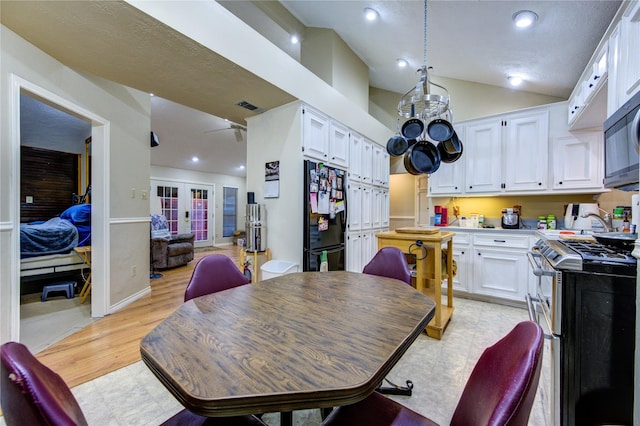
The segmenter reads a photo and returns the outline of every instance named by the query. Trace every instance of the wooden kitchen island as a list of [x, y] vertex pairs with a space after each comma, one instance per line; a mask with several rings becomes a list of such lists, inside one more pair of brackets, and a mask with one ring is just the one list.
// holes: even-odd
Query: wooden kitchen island
[[[453, 240], [454, 232], [446, 232], [425, 228], [401, 228], [400, 230], [378, 233], [376, 235], [378, 242], [378, 249], [389, 246], [396, 247], [404, 252], [416, 256], [416, 289], [433, 299], [436, 305], [436, 309], [434, 317], [429, 323], [426, 329], [428, 335], [433, 338], [441, 339], [447, 325], [454, 311], [453, 302], [453, 248]], [[447, 282], [447, 300], [446, 305], [442, 305], [442, 282], [445, 278]], [[446, 269], [447, 273], [443, 275], [442, 266], [442, 247], [446, 242]]]

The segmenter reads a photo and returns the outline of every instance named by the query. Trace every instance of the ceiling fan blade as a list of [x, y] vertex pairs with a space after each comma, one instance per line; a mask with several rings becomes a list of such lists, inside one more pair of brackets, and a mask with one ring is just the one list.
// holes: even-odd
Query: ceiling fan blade
[[235, 136], [236, 142], [244, 142], [243, 136], [241, 130], [238, 128], [236, 128], [234, 134], [235, 132]]

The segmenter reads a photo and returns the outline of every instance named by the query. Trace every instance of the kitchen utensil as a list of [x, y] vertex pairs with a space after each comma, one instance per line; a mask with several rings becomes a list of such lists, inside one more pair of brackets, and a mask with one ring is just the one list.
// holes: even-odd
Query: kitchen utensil
[[409, 147], [408, 142], [405, 138], [399, 135], [395, 135], [390, 138], [387, 143], [387, 151], [391, 157], [396, 157], [404, 154]]
[[450, 140], [454, 132], [453, 127], [449, 122], [443, 119], [435, 119], [430, 122], [427, 126], [427, 133], [432, 140], [440, 142]]
[[457, 135], [456, 131], [453, 131], [450, 139], [441, 142], [440, 144], [443, 145], [445, 151], [449, 154], [454, 155], [461, 152], [462, 146], [461, 142]]
[[413, 175], [428, 174], [433, 173], [438, 170], [441, 162], [440, 155], [437, 148], [433, 143], [426, 141], [419, 141], [409, 148], [404, 155], [404, 166], [409, 173]]
[[456, 161], [462, 156], [463, 150], [463, 145], [461, 141], [460, 142], [460, 151], [454, 154], [451, 154], [447, 152], [442, 142], [438, 143], [437, 147], [441, 157], [441, 161], [445, 163], [452, 163]]
[[415, 118], [415, 107], [412, 103], [411, 108], [411, 118], [406, 121], [402, 126], [401, 130], [401, 134], [407, 139], [417, 139], [424, 131], [424, 124], [422, 120], [418, 118]]
[[594, 233], [593, 236], [597, 241], [603, 244], [631, 251], [634, 247], [634, 243], [638, 236], [638, 233], [618, 232], [605, 232], [603, 233]]

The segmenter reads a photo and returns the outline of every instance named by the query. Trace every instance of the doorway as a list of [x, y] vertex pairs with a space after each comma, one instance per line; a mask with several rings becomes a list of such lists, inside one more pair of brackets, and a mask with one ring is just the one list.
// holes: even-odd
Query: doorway
[[195, 237], [194, 243], [195, 247], [210, 247], [214, 245], [215, 226], [214, 211], [215, 190], [213, 185], [200, 184], [187, 182], [155, 180], [151, 179], [150, 212], [162, 214], [167, 218], [172, 236], [181, 233], [193, 233]]

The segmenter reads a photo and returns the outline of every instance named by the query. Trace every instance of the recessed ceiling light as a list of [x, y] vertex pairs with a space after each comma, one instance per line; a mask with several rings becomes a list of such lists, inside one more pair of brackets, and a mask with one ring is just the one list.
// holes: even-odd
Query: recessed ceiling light
[[508, 79], [509, 83], [513, 86], [519, 86], [523, 81], [523, 79], [521, 77], [517, 76], [509, 76]]
[[368, 21], [374, 21], [378, 19], [379, 15], [377, 11], [371, 8], [365, 8], [364, 10], [365, 16]]
[[515, 13], [512, 18], [516, 26], [520, 28], [525, 28], [530, 26], [538, 19], [538, 15], [532, 11], [526, 10], [522, 10]]
[[193, 161], [191, 162], [198, 162], [199, 160], [200, 159], [196, 156], [193, 156], [191, 160]]
[[397, 60], [397, 66], [401, 68], [405, 68], [408, 64], [408, 61], [406, 59], [400, 58], [398, 59]]
[[290, 35], [290, 40], [291, 44], [297, 44], [299, 41], [299, 39], [297, 35], [293, 34]]

